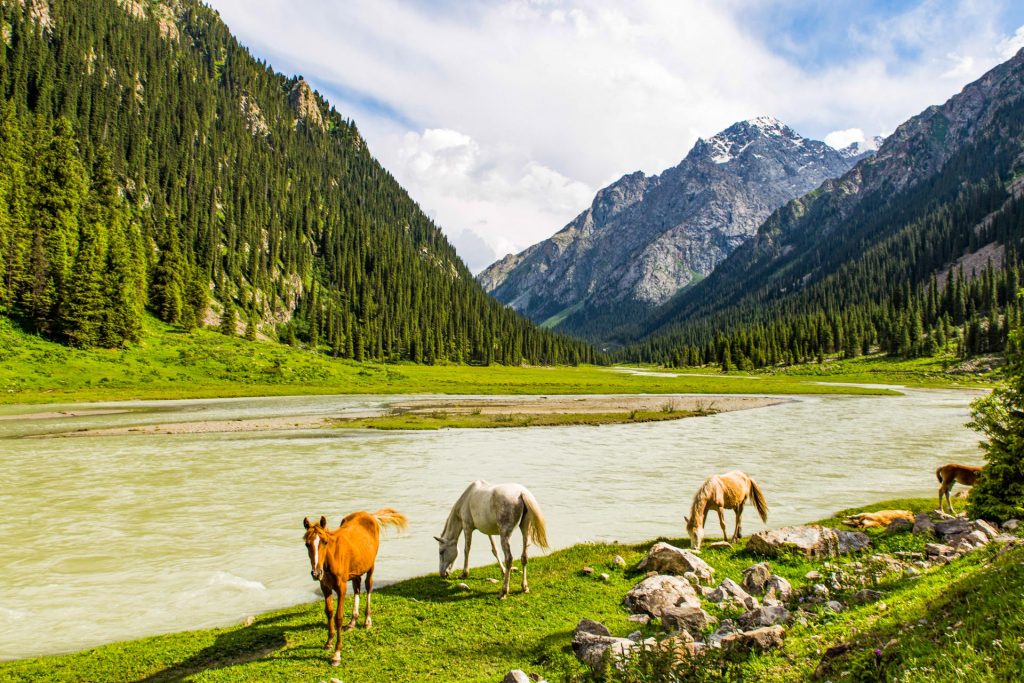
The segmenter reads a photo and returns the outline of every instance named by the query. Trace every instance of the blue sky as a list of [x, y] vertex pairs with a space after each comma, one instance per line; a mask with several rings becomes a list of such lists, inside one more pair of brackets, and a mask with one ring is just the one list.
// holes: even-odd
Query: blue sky
[[903, 120], [949, 97], [1024, 45], [1024, 3], [1019, 0], [818, 0], [488, 0], [484, 2], [372, 0], [210, 0], [240, 40], [280, 72], [303, 75], [345, 115], [354, 119], [373, 152], [445, 231], [473, 270], [549, 236], [589, 205], [596, 190], [636, 168], [653, 174], [678, 163], [699, 137], [709, 137], [735, 121], [764, 114], [778, 117], [803, 134], [839, 145], [890, 133]]

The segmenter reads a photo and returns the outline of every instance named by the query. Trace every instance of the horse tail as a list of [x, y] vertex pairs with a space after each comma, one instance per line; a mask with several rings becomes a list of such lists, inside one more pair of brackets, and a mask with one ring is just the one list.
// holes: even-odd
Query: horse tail
[[528, 535], [531, 542], [543, 549], [548, 549], [549, 545], [546, 533], [546, 526], [544, 518], [538, 503], [531, 493], [524, 489], [521, 496], [526, 508], [526, 515], [528, 518]]
[[407, 517], [403, 514], [392, 508], [382, 508], [370, 514], [377, 523], [379, 527], [393, 526], [400, 530], [406, 529], [408, 522]]
[[943, 483], [943, 479], [942, 472], [944, 468], [944, 466], [940, 466], [940, 467], [936, 469], [936, 474], [938, 482], [941, 484]]
[[767, 522], [768, 511], [769, 511], [767, 503], [763, 493], [756, 481], [752, 478], [750, 478], [751, 490], [750, 495], [763, 522]]

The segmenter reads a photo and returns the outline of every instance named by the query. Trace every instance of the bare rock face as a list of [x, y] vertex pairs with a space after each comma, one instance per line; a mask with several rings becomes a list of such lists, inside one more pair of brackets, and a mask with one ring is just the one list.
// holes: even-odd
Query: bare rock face
[[683, 605], [700, 608], [701, 600], [689, 582], [677, 577], [666, 575], [656, 575], [645, 579], [636, 585], [625, 597], [624, 604], [631, 613], [645, 613], [651, 616], [660, 618], [665, 608]]
[[709, 274], [716, 265], [752, 234], [774, 209], [850, 169], [856, 161], [819, 141], [803, 138], [786, 125], [768, 116], [737, 123], [708, 140], [699, 140], [681, 164], [649, 178], [641, 172], [630, 173], [597, 193], [592, 205], [553, 237], [494, 264], [477, 277], [486, 291], [537, 322], [561, 315], [563, 329], [578, 329], [603, 313], [631, 308], [647, 310], [668, 300], [681, 288]]
[[761, 653], [784, 646], [785, 632], [783, 626], [773, 625], [735, 634], [725, 637], [721, 642], [723, 650], [730, 653], [744, 654], [753, 652]]
[[747, 548], [754, 552], [772, 557], [778, 557], [788, 553], [797, 553], [809, 558], [824, 558], [866, 550], [871, 546], [870, 538], [865, 534], [858, 532], [839, 531], [817, 525], [801, 525], [757, 532], [750, 539]]
[[289, 102], [296, 114], [297, 120], [320, 129], [325, 129], [326, 125], [317, 97], [307, 82], [301, 76], [289, 92]]
[[692, 573], [696, 575], [701, 582], [709, 582], [712, 578], [714, 569], [691, 551], [682, 549], [663, 542], [659, 542], [652, 546], [647, 556], [638, 564], [637, 569], [644, 571], [656, 571], [660, 573], [665, 573], [681, 575]]

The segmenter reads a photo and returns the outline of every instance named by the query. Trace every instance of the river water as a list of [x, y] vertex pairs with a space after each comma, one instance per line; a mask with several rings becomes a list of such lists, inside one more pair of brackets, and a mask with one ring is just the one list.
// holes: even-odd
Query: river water
[[[408, 532], [383, 538], [375, 576], [378, 585], [437, 570], [436, 535], [458, 495], [474, 479], [525, 484], [541, 502], [555, 549], [585, 540], [641, 541], [663, 535], [681, 536], [690, 498], [706, 475], [739, 468], [757, 478], [767, 495], [772, 526], [809, 521], [843, 508], [899, 496], [936, 494], [935, 466], [952, 460], [979, 464], [978, 435], [965, 427], [972, 392], [908, 390], [900, 397], [796, 397], [780, 405], [671, 422], [613, 426], [480, 429], [390, 433], [334, 429], [192, 434], [136, 434], [106, 437], [59, 437], [57, 432], [168, 422], [290, 416], [358, 414], [408, 397], [331, 396], [0, 407], [0, 660], [69, 651], [111, 641], [173, 631], [235, 623], [248, 615], [318, 598], [301, 538], [303, 516], [327, 515], [332, 527], [349, 511], [394, 506], [410, 518]], [[474, 541], [473, 565], [493, 562], [485, 536]], [[118, 410], [127, 412], [83, 416], [39, 415], [45, 411]], [[751, 509], [743, 520], [746, 534], [764, 527]], [[712, 541], [720, 534], [714, 517], [707, 526]]]

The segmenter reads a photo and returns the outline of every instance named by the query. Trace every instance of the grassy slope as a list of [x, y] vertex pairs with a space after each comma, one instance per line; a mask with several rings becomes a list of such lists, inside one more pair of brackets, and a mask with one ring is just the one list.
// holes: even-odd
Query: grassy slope
[[[182, 633], [108, 645], [77, 654], [0, 664], [0, 681], [52, 680], [56, 681], [189, 680], [203, 681], [322, 680], [335, 676], [346, 681], [496, 681], [512, 667], [544, 673], [551, 681], [572, 680], [585, 673], [568, 648], [575, 623], [582, 617], [598, 619], [619, 636], [634, 630], [619, 602], [639, 576], [615, 567], [613, 557], [620, 553], [632, 567], [649, 545], [583, 544], [530, 561], [531, 594], [512, 593], [504, 603], [496, 599], [498, 587], [485, 579], [499, 576], [494, 565], [474, 572], [467, 591], [434, 575], [413, 579], [381, 589], [374, 597], [374, 629], [347, 633], [341, 667], [331, 669], [321, 645], [326, 635], [320, 602], [259, 616], [253, 625]], [[784, 651], [748, 659], [741, 672], [748, 680], [786, 681], [810, 678], [827, 648], [843, 643], [851, 644], [849, 652], [832, 661], [833, 680], [942, 680], [997, 681], [1018, 679], [1024, 667], [1024, 617], [1017, 606], [1024, 587], [1024, 548], [1016, 547], [993, 562], [994, 550], [981, 551], [913, 578], [887, 576], [876, 588], [884, 592], [884, 610], [875, 602], [840, 614], [822, 613], [807, 625], [790, 627]], [[737, 550], [704, 550], [703, 557], [716, 568], [716, 581], [727, 576], [740, 580], [742, 569], [757, 560]], [[808, 583], [803, 574], [820, 565], [796, 559], [773, 562], [774, 571], [789, 578], [796, 589]], [[920, 549], [925, 541], [908, 534], [892, 537], [871, 533], [879, 550]], [[884, 502], [861, 509], [903, 508], [930, 509], [935, 501], [917, 499]], [[586, 564], [598, 569], [594, 576], [585, 576], [578, 570]], [[610, 574], [607, 583], [595, 577], [602, 572]]]
[[821, 368], [749, 375], [698, 371], [675, 377], [667, 373], [639, 376], [597, 367], [491, 367], [363, 364], [339, 360], [270, 342], [249, 342], [200, 329], [189, 336], [148, 318], [145, 343], [124, 351], [71, 349], [24, 333], [0, 316], [0, 403], [34, 403], [138, 399], [348, 393], [552, 394], [621, 393], [881, 393], [885, 392], [823, 385], [818, 382], [893, 382], [919, 386], [976, 386], [979, 380], [945, 374], [934, 364], [863, 361], [835, 366], [830, 374], [821, 374]]

